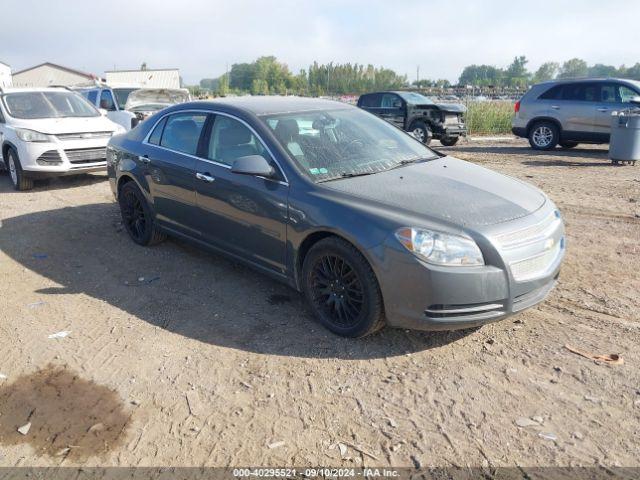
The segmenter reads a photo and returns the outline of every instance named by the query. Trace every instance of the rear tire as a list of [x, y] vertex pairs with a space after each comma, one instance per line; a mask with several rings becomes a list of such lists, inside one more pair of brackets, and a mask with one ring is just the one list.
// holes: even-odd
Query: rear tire
[[433, 137], [432, 131], [429, 126], [425, 123], [421, 121], [416, 121], [410, 126], [409, 133], [413, 135], [419, 141], [426, 145], [430, 144]]
[[337, 237], [328, 237], [313, 245], [305, 257], [302, 270], [302, 285], [305, 296], [314, 314], [321, 324], [337, 335], [354, 338], [367, 336], [384, 327], [385, 321], [383, 302], [377, 279], [367, 260], [353, 245]]
[[536, 150], [550, 150], [556, 147], [559, 141], [559, 128], [553, 123], [545, 121], [541, 121], [534, 124], [530, 129], [528, 137], [531, 147]]
[[578, 144], [578, 142], [572, 141], [561, 141], [559, 143], [562, 148], [567, 149], [575, 148]]
[[118, 197], [123, 223], [129, 235], [134, 242], [143, 246], [150, 246], [161, 242], [166, 239], [166, 234], [159, 229], [154, 219], [150, 208], [143, 194], [137, 185], [131, 181], [122, 186]]
[[459, 137], [444, 137], [440, 139], [441, 144], [444, 146], [450, 147], [456, 145], [459, 140]]
[[22, 191], [33, 189], [34, 184], [32, 178], [27, 177], [22, 169], [18, 154], [10, 147], [7, 152], [6, 165], [10, 177], [15, 190]]

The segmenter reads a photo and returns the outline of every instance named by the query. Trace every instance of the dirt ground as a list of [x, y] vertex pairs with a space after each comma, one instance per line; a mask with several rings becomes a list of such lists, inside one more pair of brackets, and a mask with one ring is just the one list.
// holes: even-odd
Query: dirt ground
[[[426, 333], [387, 329], [362, 341], [337, 338], [315, 323], [299, 294], [242, 266], [172, 239], [154, 248], [140, 248], [128, 239], [104, 175], [54, 179], [25, 194], [12, 191], [7, 173], [0, 174], [0, 375], [0, 465], [224, 466], [229, 465], [298, 466], [592, 466], [640, 466], [640, 166], [612, 167], [603, 148], [591, 147], [537, 154], [520, 141], [507, 143], [469, 142], [442, 151], [535, 184], [551, 196], [564, 214], [569, 244], [559, 286], [543, 304], [509, 319], [473, 332]], [[567, 351], [565, 343], [593, 354], [621, 354], [624, 365], [602, 364]], [[25, 436], [16, 430], [29, 425]]]

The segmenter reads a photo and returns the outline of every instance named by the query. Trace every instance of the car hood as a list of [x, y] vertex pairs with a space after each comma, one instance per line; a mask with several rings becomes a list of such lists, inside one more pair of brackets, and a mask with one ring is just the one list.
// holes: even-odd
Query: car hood
[[16, 119], [14, 124], [16, 127], [28, 129], [47, 134], [57, 135], [55, 134], [82, 132], [92, 132], [115, 131], [119, 126], [104, 116], [97, 116], [95, 117], [74, 117], [54, 118], [38, 119], [20, 120]]
[[460, 113], [464, 113], [468, 110], [467, 109], [464, 105], [460, 104], [452, 103], [437, 103], [436, 105], [440, 110], [445, 112]]
[[518, 180], [452, 157], [444, 157], [439, 159], [410, 165], [381, 173], [326, 182], [323, 186], [366, 200], [376, 202], [380, 208], [387, 207], [396, 211], [401, 211], [433, 221], [441, 221], [460, 226], [474, 226], [491, 225], [508, 221], [523, 217], [539, 209], [546, 202], [546, 197], [539, 189]]
[[126, 110], [131, 110], [142, 105], [156, 104], [160, 104], [168, 106], [171, 105], [186, 102], [190, 100], [190, 95], [187, 89], [161, 89], [143, 88], [129, 93], [125, 107]]

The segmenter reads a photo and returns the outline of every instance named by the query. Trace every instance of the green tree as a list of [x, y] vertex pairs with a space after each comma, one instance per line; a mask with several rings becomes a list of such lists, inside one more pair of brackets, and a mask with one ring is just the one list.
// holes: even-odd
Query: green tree
[[578, 58], [574, 58], [564, 62], [560, 70], [558, 77], [561, 78], [577, 78], [584, 77], [588, 76], [588, 67], [587, 63], [583, 60]]
[[459, 80], [459, 84], [463, 85], [486, 86], [499, 86], [503, 84], [504, 70], [488, 65], [471, 65], [464, 68]]
[[609, 65], [600, 64], [596, 64], [588, 68], [588, 76], [593, 77], [614, 77], [618, 76], [618, 70], [615, 66]]
[[552, 80], [556, 77], [560, 68], [559, 64], [556, 62], [545, 62], [539, 67], [533, 76], [533, 82], [538, 83], [547, 81]]
[[513, 62], [508, 66], [504, 74], [505, 83], [509, 86], [522, 88], [527, 86], [531, 77], [531, 75], [526, 68], [528, 61], [525, 56], [514, 57]]

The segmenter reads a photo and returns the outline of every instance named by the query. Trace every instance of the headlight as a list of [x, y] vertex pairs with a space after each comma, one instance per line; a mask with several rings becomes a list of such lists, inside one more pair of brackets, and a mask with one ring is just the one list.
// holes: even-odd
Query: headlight
[[485, 265], [483, 255], [475, 242], [469, 238], [418, 228], [405, 227], [396, 231], [395, 236], [405, 248], [426, 261], [433, 264], [449, 266], [470, 266]]
[[20, 128], [16, 128], [16, 133], [19, 138], [23, 141], [28, 142], [52, 142], [51, 136], [36, 131], [25, 129]]

